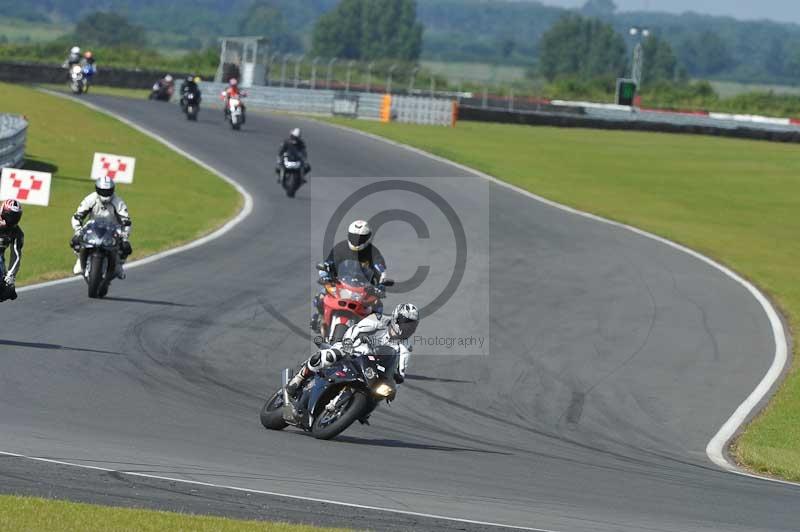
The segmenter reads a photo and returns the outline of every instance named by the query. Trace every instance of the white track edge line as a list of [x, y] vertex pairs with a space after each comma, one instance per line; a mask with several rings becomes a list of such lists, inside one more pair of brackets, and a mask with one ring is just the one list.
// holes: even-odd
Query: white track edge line
[[328, 504], [374, 511], [379, 511], [412, 516], [486, 526], [534, 532], [558, 532], [554, 530], [536, 528], [451, 517], [411, 511], [357, 504], [312, 497], [293, 495], [262, 490], [217, 484], [213, 483], [134, 472], [76, 463], [40, 457], [29, 456], [24, 454], [0, 451], [0, 456], [5, 456], [67, 466], [139, 477], [228, 490], [299, 500]]
[[758, 302], [766, 314], [771, 327], [775, 344], [775, 351], [773, 361], [766, 373], [751, 394], [741, 403], [708, 443], [705, 450], [708, 457], [715, 465], [729, 472], [748, 477], [799, 487], [800, 483], [783, 480], [748, 472], [729, 460], [726, 455], [726, 447], [748, 418], [765, 398], [780, 378], [788, 362], [788, 343], [783, 323], [778, 313], [765, 295], [754, 285], [729, 268], [702, 254], [683, 245], [652, 233], [632, 226], [573, 208], [548, 199], [480, 171], [409, 145], [343, 125], [326, 122], [319, 122], [398, 147], [455, 167], [554, 208], [630, 231], [634, 233], [651, 239], [685, 253], [713, 267], [744, 287]]
[[[179, 148], [163, 137], [115, 113], [88, 102], [82, 101], [60, 93], [44, 89], [37, 89], [42, 92], [77, 102], [91, 109], [116, 119], [159, 142], [216, 175], [232, 185], [244, 198], [245, 204], [237, 216], [212, 233], [184, 245], [129, 263], [128, 268], [147, 264], [177, 253], [200, 246], [223, 235], [232, 229], [248, 216], [253, 211], [253, 200], [251, 195], [236, 181], [194, 156]], [[394, 509], [368, 506], [323, 499], [207, 483], [189, 480], [165, 477], [141, 473], [133, 473], [86, 465], [29, 456], [12, 452], [0, 451], [0, 455], [16, 457], [45, 462], [108, 472], [117, 472], [129, 475], [191, 484], [222, 489], [227, 489], [293, 499], [310, 501], [371, 510], [481, 525], [536, 532], [558, 532], [553, 530], [542, 529], [486, 522]], [[62, 279], [22, 287], [17, 292], [23, 292], [79, 280], [81, 277], [70, 277]]]
[[[159, 260], [206, 244], [226, 234], [253, 212], [253, 199], [249, 192], [235, 180], [159, 135], [114, 112], [102, 108], [96, 105], [58, 92], [45, 89], [36, 89], [41, 92], [77, 103], [115, 119], [158, 142], [215, 175], [232, 186], [242, 196], [244, 203], [237, 215], [212, 232], [206, 235], [182, 245], [166, 250], [126, 264], [126, 270], [152, 263]], [[19, 288], [16, 292], [25, 292], [81, 280], [79, 275], [30, 285]]]

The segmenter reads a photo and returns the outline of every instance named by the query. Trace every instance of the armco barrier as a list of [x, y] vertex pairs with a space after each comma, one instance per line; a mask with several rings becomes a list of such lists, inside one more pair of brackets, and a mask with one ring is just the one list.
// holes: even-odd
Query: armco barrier
[[764, 124], [740, 122], [687, 115], [669, 115], [665, 121], [663, 113], [647, 112], [630, 113], [620, 116], [616, 110], [583, 109], [581, 113], [575, 113], [574, 108], [569, 112], [522, 112], [466, 106], [460, 106], [458, 119], [468, 121], [477, 121], [563, 127], [571, 127], [616, 130], [627, 130], [708, 135], [738, 138], [800, 143], [800, 128], [770, 124]]
[[[244, 90], [247, 95], [244, 100], [245, 105], [263, 109], [329, 115], [335, 114], [335, 100], [344, 98], [354, 103], [348, 110], [355, 107], [356, 118], [380, 120], [385, 95], [377, 93], [351, 92], [281, 87], [254, 86]], [[423, 124], [433, 124], [450, 125], [453, 119], [453, 104], [450, 100], [418, 97], [391, 96], [391, 115], [393, 120]], [[204, 100], [219, 99], [227, 85], [219, 83], [203, 82], [200, 85]], [[351, 112], [344, 113], [351, 116]]]
[[[59, 65], [49, 65], [19, 62], [0, 62], [0, 81], [20, 83], [43, 83], [66, 84], [67, 78], [67, 71]], [[123, 69], [103, 66], [101, 61], [98, 70], [92, 81], [93, 84], [126, 88], [137, 88], [148, 89], [167, 72], [160, 71]], [[175, 72], [170, 73], [178, 80], [187, 75]]]
[[408, 96], [392, 96], [391, 101], [391, 110], [393, 119], [400, 122], [430, 125], [440, 125], [449, 126], [453, 124], [455, 112], [454, 108], [454, 104], [451, 100]]
[[20, 165], [24, 159], [26, 139], [28, 123], [23, 117], [16, 115], [0, 114], [0, 168], [9, 167], [16, 167]]

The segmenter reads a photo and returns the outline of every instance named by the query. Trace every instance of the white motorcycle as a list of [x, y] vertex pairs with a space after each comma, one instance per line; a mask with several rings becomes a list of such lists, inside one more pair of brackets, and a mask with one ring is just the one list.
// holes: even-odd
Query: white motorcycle
[[228, 111], [227, 116], [233, 130], [237, 130], [240, 129], [245, 120], [244, 113], [244, 107], [241, 101], [242, 95], [238, 97], [230, 97], [228, 100]]
[[73, 93], [77, 95], [84, 93], [86, 90], [86, 83], [84, 74], [83, 69], [79, 64], [73, 64], [70, 68], [70, 88]]

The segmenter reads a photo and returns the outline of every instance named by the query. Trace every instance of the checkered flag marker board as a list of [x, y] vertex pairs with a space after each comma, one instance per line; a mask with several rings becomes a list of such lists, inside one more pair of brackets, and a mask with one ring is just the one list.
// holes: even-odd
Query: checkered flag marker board
[[91, 178], [94, 180], [106, 176], [112, 179], [117, 183], [124, 183], [128, 184], [133, 182], [135, 163], [135, 158], [103, 153], [95, 153], [92, 167]]
[[49, 202], [51, 181], [52, 177], [51, 173], [39, 172], [10, 168], [3, 168], [0, 177], [0, 200], [15, 199], [21, 203], [44, 206], [48, 206]]

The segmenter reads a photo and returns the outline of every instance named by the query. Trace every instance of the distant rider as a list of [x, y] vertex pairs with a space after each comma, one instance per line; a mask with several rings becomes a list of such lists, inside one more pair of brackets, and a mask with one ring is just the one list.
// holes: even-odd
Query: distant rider
[[391, 316], [378, 316], [374, 314], [363, 319], [347, 330], [343, 338], [343, 342], [339, 342], [330, 347], [319, 350], [307, 360], [299, 371], [289, 382], [286, 389], [290, 397], [295, 398], [307, 380], [315, 373], [333, 364], [345, 355], [344, 342], [352, 341], [354, 356], [370, 355], [378, 346], [390, 346], [399, 356], [398, 371], [395, 375], [396, 382], [400, 383], [404, 382], [410, 351], [403, 342], [413, 335], [419, 322], [419, 311], [413, 304], [405, 303], [397, 306]]
[[[372, 231], [368, 223], [363, 220], [355, 220], [348, 228], [347, 240], [337, 243], [330, 251], [324, 263], [325, 269], [319, 272], [320, 278], [325, 282], [334, 282], [337, 276], [337, 266], [346, 260], [354, 260], [359, 262], [366, 276], [374, 286], [380, 286], [386, 281], [386, 264], [383, 256], [377, 247], [372, 244]], [[322, 288], [312, 302], [315, 311], [309, 325], [314, 332], [320, 332], [323, 303], [325, 292]], [[375, 313], [381, 314], [382, 306], [375, 309]]]
[[96, 72], [95, 59], [92, 51], [86, 51], [84, 55], [83, 64], [84, 68], [84, 72], [87, 77], [92, 77]]
[[[80, 232], [85, 220], [100, 219], [105, 218], [110, 219], [122, 227], [122, 239], [119, 245], [119, 260], [115, 275], [120, 279], [125, 279], [125, 273], [123, 267], [125, 261], [132, 252], [132, 248], [129, 242], [132, 223], [128, 212], [128, 208], [123, 199], [115, 194], [115, 182], [108, 177], [103, 177], [96, 180], [95, 185], [95, 191], [84, 198], [71, 219], [74, 235], [71, 241], [71, 246], [77, 254], [80, 247]], [[72, 271], [76, 275], [80, 275], [82, 270], [79, 256]]]
[[279, 149], [276, 166], [276, 172], [278, 175], [277, 183], [281, 183], [280, 173], [283, 156], [292, 149], [297, 150], [304, 164], [303, 175], [307, 174], [311, 171], [311, 167], [308, 161], [307, 147], [301, 136], [301, 132], [299, 128], [292, 129], [288, 138], [284, 140]]
[[[20, 268], [25, 235], [19, 225], [23, 210], [21, 205], [17, 200], [7, 199], [0, 204], [0, 273], [5, 284], [0, 291], [0, 301], [8, 299], [15, 300], [17, 296], [15, 289], [15, 280]], [[10, 249], [10, 266], [6, 268], [5, 255], [6, 248]]]
[[70, 50], [68, 57], [61, 67], [70, 69], [71, 65], [80, 64], [82, 60], [80, 52], [82, 52], [78, 46], [73, 46]]
[[242, 113], [241, 118], [241, 123], [245, 123], [245, 107], [240, 98], [247, 96], [246, 92], [241, 90], [238, 85], [238, 80], [235, 78], [230, 78], [228, 86], [221, 94], [224, 102], [224, 114], [226, 121], [228, 118], [230, 113], [229, 104], [229, 100], [232, 98], [240, 99], [240, 104]]
[[163, 78], [159, 79], [153, 86], [151, 98], [155, 97], [156, 99], [163, 100], [169, 100], [174, 90], [174, 83], [173, 78], [170, 74], [166, 74]]
[[181, 100], [180, 102], [181, 108], [185, 110], [186, 106], [186, 95], [193, 94], [195, 98], [196, 105], [200, 106], [201, 96], [201, 92], [195, 80], [196, 77], [193, 74], [186, 77], [182, 83], [180, 88]]

